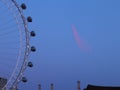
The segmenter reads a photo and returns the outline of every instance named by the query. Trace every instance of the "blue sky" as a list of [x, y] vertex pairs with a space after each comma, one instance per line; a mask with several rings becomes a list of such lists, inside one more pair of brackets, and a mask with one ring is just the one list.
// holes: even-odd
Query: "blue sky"
[[[42, 90], [49, 90], [50, 83], [55, 83], [55, 90], [76, 90], [76, 81], [80, 79], [82, 88], [85, 88], [87, 84], [104, 85], [113, 85], [115, 86], [120, 85], [119, 80], [120, 73], [119, 69], [120, 57], [119, 52], [120, 54], [120, 41], [119, 37], [120, 29], [119, 25], [120, 23], [120, 11], [119, 13], [120, 7], [119, 5], [120, 1], [118, 0], [38, 0], [35, 1], [27, 1], [28, 9], [26, 14], [30, 14], [33, 18], [33, 23], [30, 29], [34, 29], [37, 34], [36, 38], [31, 39], [32, 44], [36, 46], [38, 52], [31, 54], [30, 58], [33, 62], [35, 66], [31, 69], [27, 69], [26, 74], [28, 78], [29, 82], [25, 84], [26, 85], [22, 87], [26, 90], [36, 90], [38, 83], [42, 84]], [[90, 53], [82, 51], [78, 46], [74, 38], [72, 30], [72, 23], [75, 27], [79, 35], [84, 41], [91, 49]]]
[[[89, 84], [102, 85], [112, 85], [116, 86], [120, 85], [119, 79], [120, 73], [119, 67], [120, 59], [120, 35], [119, 37], [120, 30], [120, 26], [119, 28], [120, 22], [120, 9], [119, 0], [33, 0], [29, 0], [31, 1], [26, 0], [22, 0], [28, 7], [25, 12], [25, 16], [31, 15], [33, 18], [33, 23], [28, 25], [30, 30], [34, 30], [37, 34], [36, 38], [31, 38], [30, 44], [36, 46], [37, 50], [35, 53], [31, 53], [30, 57], [30, 61], [34, 62], [34, 69], [27, 68], [25, 75], [28, 79], [28, 83], [20, 83], [20, 90], [37, 90], [37, 85], [40, 83], [42, 86], [42, 90], [49, 90], [50, 83], [55, 83], [55, 90], [76, 90], [76, 81], [79, 80], [81, 81], [81, 87], [84, 88]], [[72, 29], [72, 25], [74, 25], [78, 33], [80, 38], [85, 42], [85, 44], [91, 48], [91, 52], [86, 52], [80, 49], [77, 44], [73, 35]]]

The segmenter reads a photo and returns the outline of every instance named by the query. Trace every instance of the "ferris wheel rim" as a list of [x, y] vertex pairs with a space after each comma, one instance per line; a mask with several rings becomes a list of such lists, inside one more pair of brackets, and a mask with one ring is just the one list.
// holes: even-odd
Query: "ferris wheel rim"
[[[21, 70], [18, 70], [18, 68], [17, 69], [20, 59], [20, 55], [18, 55], [17, 60], [17, 62], [14, 70], [6, 85], [4, 86], [2, 90], [6, 89], [4, 88], [16, 87], [16, 86], [20, 81], [23, 75], [23, 73], [25, 70], [27, 66], [28, 58], [30, 51], [29, 38], [30, 38], [28, 28], [26, 19], [23, 14], [22, 10], [18, 4], [17, 4], [16, 0], [8, 0], [4, 1], [6, 0], [0, 0], [4, 2], [4, 3], [9, 2], [13, 3], [12, 4], [12, 5], [8, 7], [10, 7], [14, 5], [14, 7], [18, 10], [17, 15], [19, 13], [20, 16], [23, 23], [22, 25], [23, 25], [24, 29], [25, 37], [26, 35], [25, 39], [26, 43], [25, 41], [25, 50], [24, 54], [23, 63], [22, 63], [20, 68], [19, 68]], [[21, 30], [23, 30], [19, 27], [22, 27], [19, 25], [19, 21], [20, 17], [18, 20], [18, 17], [15, 17], [17, 22], [17, 24], [19, 28], [19, 32], [21, 32], [20, 34], [22, 37], [22, 33]], [[20, 44], [19, 53], [23, 52], [21, 51], [22, 49], [21, 48], [22, 48], [22, 44], [23, 44], [21, 40], [23, 39], [19, 40], [21, 41]], [[14, 75], [17, 71], [17, 75], [16, 76]]]

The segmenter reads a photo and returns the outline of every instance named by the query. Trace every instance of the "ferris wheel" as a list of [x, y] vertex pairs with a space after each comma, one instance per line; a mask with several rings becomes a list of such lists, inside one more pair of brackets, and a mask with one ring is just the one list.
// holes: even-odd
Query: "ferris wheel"
[[23, 13], [26, 8], [27, 8], [25, 4], [23, 3], [19, 5], [17, 1], [15, 0], [0, 0], [0, 90], [17, 90], [17, 86], [21, 81], [26, 82], [27, 82], [26, 76], [25, 78], [24, 76], [24, 72], [28, 66], [31, 67], [33, 66], [32, 62], [28, 61], [28, 58], [31, 52], [35, 52], [36, 50], [36, 48], [35, 47], [30, 45], [30, 38], [35, 36], [36, 35], [34, 31], [30, 31], [28, 28], [28, 24], [32, 22], [32, 17], [30, 16], [25, 17]]

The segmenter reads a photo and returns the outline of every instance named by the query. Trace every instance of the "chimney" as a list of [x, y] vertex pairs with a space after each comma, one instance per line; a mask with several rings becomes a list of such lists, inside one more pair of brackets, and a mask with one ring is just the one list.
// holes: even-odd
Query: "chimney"
[[54, 85], [55, 84], [51, 83], [51, 90], [54, 90]]
[[38, 90], [41, 90], [41, 86], [42, 85], [38, 84]]
[[80, 90], [80, 81], [77, 81], [77, 90]]

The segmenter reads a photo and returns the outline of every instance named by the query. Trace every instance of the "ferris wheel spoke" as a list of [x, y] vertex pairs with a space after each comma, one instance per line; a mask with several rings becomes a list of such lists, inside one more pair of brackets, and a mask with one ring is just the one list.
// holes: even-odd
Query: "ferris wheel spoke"
[[[18, 5], [19, 4], [15, 1], [17, 0], [0, 0], [0, 20], [1, 18], [0, 25], [0, 40], [1, 38], [0, 46], [1, 50], [0, 51], [0, 70], [4, 73], [0, 74], [0, 76], [6, 77], [5, 78], [7, 79], [7, 83], [2, 87], [2, 90], [9, 90], [11, 88], [16, 88], [18, 84], [22, 79], [24, 72], [26, 69], [28, 62], [28, 57], [31, 51], [35, 51], [35, 47], [30, 47], [30, 36], [33, 37], [35, 36], [35, 33], [33, 32], [29, 32], [28, 27], [28, 22], [32, 22], [32, 18], [31, 17], [27, 17], [27, 18], [23, 15], [23, 11], [26, 7], [23, 3], [22, 6]], [[9, 67], [4, 67], [7, 66]], [[0, 89], [1, 90], [1, 87]]]
[[7, 28], [7, 30], [16, 28], [15, 25], [16, 24], [8, 24], [6, 28], [5, 25], [0, 27], [0, 30], [3, 30], [4, 32], [4, 28], [6, 30]]
[[[2, 22], [2, 25], [0, 22], [0, 27], [1, 25], [0, 30], [3, 32], [4, 30], [3, 29], [1, 30], [1, 28], [6, 28], [12, 26], [15, 26], [16, 24], [9, 22], [14, 19], [9, 19], [11, 20]], [[10, 30], [10, 28], [9, 28], [6, 30]], [[6, 27], [6, 26], [7, 26], [8, 27]], [[16, 27], [14, 27], [14, 28], [15, 28]]]

